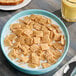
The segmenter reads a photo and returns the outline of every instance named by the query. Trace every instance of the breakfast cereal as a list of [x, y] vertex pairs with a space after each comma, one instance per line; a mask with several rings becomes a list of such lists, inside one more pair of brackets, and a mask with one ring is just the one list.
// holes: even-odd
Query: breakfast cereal
[[51, 19], [43, 16], [42, 15], [38, 15], [32, 14], [32, 15], [24, 17], [22, 18], [24, 19], [19, 19], [17, 23], [14, 23], [10, 25], [10, 28], [11, 34], [10, 34], [5, 37], [4, 42], [5, 47], [8, 47], [10, 51], [9, 51], [8, 55], [10, 59], [14, 60], [21, 65], [22, 63], [22, 65], [26, 64], [28, 67], [32, 68], [36, 68], [41, 69], [49, 67], [57, 62], [57, 61], [62, 55], [62, 51], [63, 51], [65, 46], [65, 42], [66, 42], [64, 34], [63, 35], [62, 31], [58, 25], [54, 24], [53, 23]]

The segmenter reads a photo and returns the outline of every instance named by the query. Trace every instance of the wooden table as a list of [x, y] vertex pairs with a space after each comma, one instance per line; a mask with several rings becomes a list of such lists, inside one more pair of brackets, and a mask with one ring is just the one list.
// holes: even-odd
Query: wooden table
[[[0, 34], [1, 34], [2, 29], [4, 25], [8, 20], [10, 18], [17, 13], [24, 10], [29, 9], [43, 9], [53, 13], [56, 15], [61, 18], [67, 27], [70, 34], [70, 39], [71, 43], [70, 41], [70, 47], [67, 55], [60, 65], [54, 70], [53, 71], [46, 74], [40, 75], [38, 76], [51, 76], [62, 66], [70, 59], [74, 56], [76, 55], [76, 23], [69, 23], [62, 19], [61, 16], [61, 10], [60, 12], [61, 4], [61, 0], [32, 0], [32, 2], [28, 5], [25, 7], [15, 11], [4, 11], [0, 10]], [[1, 47], [0, 48], [0, 76], [31, 76], [26, 74], [25, 74], [17, 70], [10, 65], [4, 56], [2, 52]]]

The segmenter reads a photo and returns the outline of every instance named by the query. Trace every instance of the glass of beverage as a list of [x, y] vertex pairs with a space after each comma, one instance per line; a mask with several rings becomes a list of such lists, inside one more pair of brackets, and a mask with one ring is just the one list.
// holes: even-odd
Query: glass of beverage
[[71, 22], [76, 22], [76, 0], [62, 0], [61, 10], [62, 14], [62, 16], [66, 21]]

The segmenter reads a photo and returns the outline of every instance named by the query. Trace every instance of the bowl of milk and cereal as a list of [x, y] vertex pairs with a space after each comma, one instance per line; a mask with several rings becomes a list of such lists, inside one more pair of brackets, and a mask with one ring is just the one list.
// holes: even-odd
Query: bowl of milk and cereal
[[51, 71], [57, 67], [61, 62], [64, 58], [67, 53], [69, 45], [69, 35], [65, 25], [64, 24], [58, 17], [51, 13], [44, 10], [32, 9], [30, 10], [26, 10], [19, 13], [12, 17], [5, 25], [2, 32], [1, 37], [1, 44], [2, 50], [5, 56], [12, 65], [19, 70], [25, 73], [32, 74], [42, 74]]

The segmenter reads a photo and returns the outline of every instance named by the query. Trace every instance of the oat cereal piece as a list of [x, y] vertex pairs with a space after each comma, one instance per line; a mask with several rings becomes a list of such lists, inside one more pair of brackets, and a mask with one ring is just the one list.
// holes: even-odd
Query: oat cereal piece
[[34, 68], [38, 67], [38, 65], [30, 63], [28, 65], [29, 67]]
[[24, 20], [29, 19], [31, 18], [29, 16], [25, 16], [24, 19]]
[[26, 57], [22, 56], [19, 58], [20, 59], [16, 61], [18, 62], [22, 62], [27, 63], [29, 61], [29, 57], [24, 56]]
[[52, 24], [51, 24], [56, 30], [58, 33], [62, 33], [62, 32], [58, 25]]
[[39, 30], [41, 30], [41, 25], [37, 23], [34, 24], [34, 29]]
[[41, 50], [38, 50], [37, 53], [38, 57], [39, 55], [40, 60], [46, 60], [45, 55], [45, 51]]
[[[23, 30], [27, 28], [27, 24], [25, 25], [26, 24], [22, 24], [21, 27], [22, 31]], [[29, 26], [29, 28], [30, 28], [30, 27]]]
[[50, 31], [50, 40], [51, 38], [53, 42], [54, 35], [54, 32], [52, 31]]
[[34, 37], [34, 43], [35, 43], [39, 44], [40, 42], [40, 38], [38, 37]]
[[7, 46], [12, 46], [12, 44], [8, 37], [6, 37], [4, 41], [4, 45]]
[[26, 47], [23, 45], [19, 45], [19, 48], [23, 51], [27, 51]]
[[22, 23], [26, 25], [25, 21], [21, 19], [19, 19], [19, 22]]
[[33, 44], [30, 48], [31, 51], [33, 52], [39, 50], [40, 47], [36, 44]]
[[18, 48], [14, 48], [15, 52], [14, 53], [15, 58], [19, 58], [18, 59], [23, 55], [21, 50]]
[[33, 20], [35, 20], [37, 16], [33, 14], [31, 16], [30, 14], [30, 19]]
[[44, 50], [48, 50], [49, 48], [48, 44], [46, 43], [42, 44], [41, 45], [41, 49]]
[[47, 24], [51, 24], [52, 22], [50, 18], [47, 18]]
[[53, 54], [53, 58], [57, 60], [62, 54], [61, 52], [57, 50], [52, 50], [51, 48], [50, 52]]
[[31, 47], [30, 46], [26, 44], [24, 45], [27, 50]]
[[29, 56], [30, 54], [30, 50], [26, 50], [28, 49], [25, 50], [22, 52], [24, 56]]
[[18, 57], [18, 53], [19, 53], [17, 49], [15, 50], [16, 49], [12, 49], [8, 54], [8, 55], [12, 60]]
[[48, 44], [50, 48], [50, 50], [56, 50], [53, 46], [53, 42]]
[[51, 50], [56, 50], [53, 46], [52, 44], [54, 43], [50, 43], [48, 44]]
[[42, 38], [42, 43], [50, 43], [51, 41], [49, 35], [47, 34], [48, 35], [44, 35]]
[[54, 32], [54, 40], [56, 41], [60, 41], [61, 39], [60, 40], [61, 36], [60, 34], [58, 34], [55, 30]]
[[39, 24], [44, 25], [48, 22], [44, 19], [40, 19], [39, 22]]
[[47, 26], [47, 28], [51, 31], [55, 30], [55, 28], [51, 26]]
[[34, 26], [35, 22], [34, 21], [30, 21], [32, 22], [28, 25], [30, 25]]
[[15, 40], [16, 42], [20, 42], [21, 45], [25, 45], [25, 38], [27, 37], [23, 36], [19, 36], [21, 37], [17, 37]]
[[45, 32], [45, 31], [49, 31], [48, 30], [46, 26], [42, 26], [42, 29], [41, 30]]
[[7, 38], [5, 38], [8, 42], [8, 40], [12, 42], [14, 39], [15, 41], [16, 35], [15, 34], [11, 34], [5, 37]]
[[56, 60], [52, 57], [47, 57], [47, 62], [51, 64], [52, 65], [56, 63], [58, 61]]
[[61, 43], [55, 42], [57, 43], [53, 43], [52, 45], [55, 49], [59, 50], [63, 50], [64, 48], [64, 47]]
[[52, 43], [48, 43], [48, 46], [52, 47]]
[[45, 35], [50, 35], [50, 31], [48, 30], [46, 30], [43, 32], [45, 37]]
[[24, 35], [25, 33], [27, 36], [31, 36], [29, 35], [32, 34], [34, 32], [30, 29], [25, 29], [24, 31]]
[[60, 51], [56, 50], [55, 51], [54, 58], [57, 59], [62, 56], [62, 53]]
[[30, 18], [24, 18], [24, 21], [26, 24], [30, 24], [31, 20]]
[[56, 61], [53, 56], [53, 54], [49, 51], [51, 50], [47, 50], [46, 53], [46, 55], [45, 56], [48, 62], [48, 63], [52, 64], [56, 63]]
[[25, 30], [26, 28], [32, 30], [33, 29], [33, 25], [31, 23], [30, 25], [26, 25], [26, 26]]
[[55, 30], [59, 33], [63, 33], [62, 32], [60, 28], [58, 28]]
[[61, 35], [61, 44], [64, 45], [65, 45], [65, 42], [64, 35]]
[[11, 41], [15, 40], [16, 36], [15, 34], [10, 34], [9, 36], [8, 34], [8, 39]]
[[31, 19], [28, 19], [24, 18], [25, 23], [28, 25], [33, 22]]
[[51, 24], [51, 27], [52, 25], [55, 29], [58, 28], [59, 28], [59, 26], [55, 24]]
[[26, 28], [26, 24], [22, 23], [19, 24], [21, 24], [21, 28], [19, 29], [25, 29]]
[[42, 19], [43, 16], [39, 15], [34, 15], [33, 13], [31, 16], [30, 14], [30, 19], [38, 23], [40, 19]]
[[22, 29], [16, 29], [18, 30], [14, 30], [13, 33], [14, 33], [18, 36], [22, 36], [20, 35], [24, 32], [23, 31]]
[[36, 53], [32, 53], [31, 56], [31, 62], [32, 64], [36, 64], [36, 65], [40, 66], [40, 60], [37, 54]]
[[14, 45], [12, 47], [14, 48], [18, 48], [20, 44], [20, 42], [16, 42], [12, 44]]
[[19, 23], [15, 23], [10, 25], [10, 30], [13, 31], [17, 29], [20, 29], [21, 28], [21, 24]]
[[30, 36], [31, 38], [35, 37], [33, 32]]
[[43, 63], [41, 64], [43, 68], [46, 68], [52, 65], [48, 63]]
[[12, 49], [8, 54], [8, 55], [12, 60], [16, 58], [13, 56], [14, 54], [13, 55], [14, 51]]
[[33, 43], [33, 38], [29, 37], [26, 37], [25, 39], [25, 43], [28, 45], [32, 45]]
[[43, 31], [34, 31], [34, 35], [37, 37], [43, 37]]
[[42, 16], [42, 17], [39, 21], [40, 24], [43, 25], [47, 24], [48, 23], [48, 19]]
[[30, 46], [29, 47], [26, 43], [25, 45], [19, 45], [20, 48], [24, 51], [25, 50], [29, 50]]
[[44, 17], [41, 15], [36, 15], [37, 19], [42, 19]]

